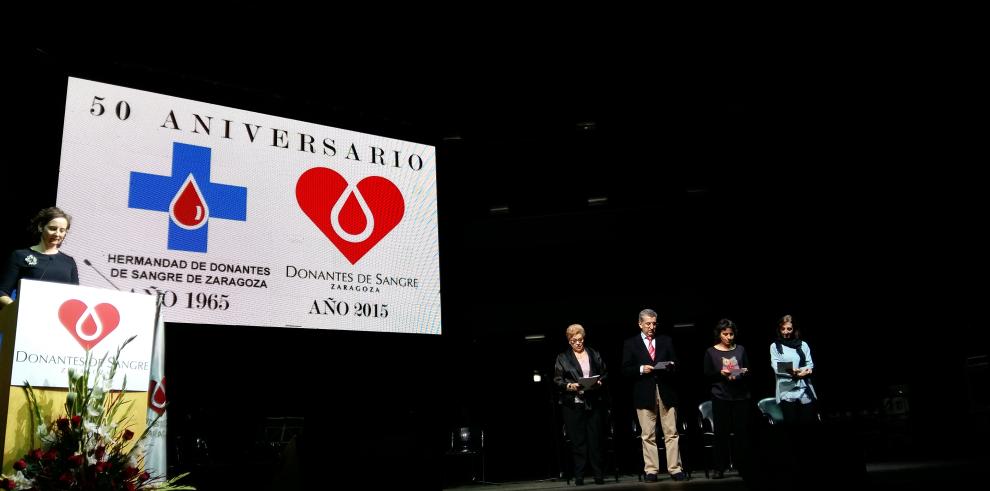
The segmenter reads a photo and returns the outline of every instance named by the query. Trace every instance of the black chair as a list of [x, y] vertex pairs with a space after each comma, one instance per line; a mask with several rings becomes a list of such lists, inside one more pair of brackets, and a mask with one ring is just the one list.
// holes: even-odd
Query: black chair
[[568, 432], [566, 424], [561, 424], [561, 434], [564, 445], [563, 446], [563, 455], [557, 455], [563, 463], [562, 466], [561, 473], [569, 485], [574, 476], [572, 441]]
[[[461, 427], [452, 431], [450, 437], [450, 448], [445, 454], [450, 457], [460, 459], [465, 459], [470, 461], [470, 479], [472, 483], [487, 484], [493, 484], [486, 481], [485, 440], [485, 434], [484, 430], [474, 427]], [[480, 480], [477, 471], [480, 461]]]
[[[704, 455], [704, 470], [706, 478], [710, 478], [710, 469], [712, 469], [714, 464], [714, 452], [715, 440], [712, 401], [708, 400], [699, 404], [697, 422], [701, 439], [702, 452]], [[731, 455], [730, 457], [730, 468], [731, 466]]]
[[761, 413], [767, 420], [768, 424], [773, 425], [781, 424], [783, 421], [783, 413], [775, 397], [768, 397], [770, 398], [765, 398], [758, 401], [757, 406]]
[[642, 457], [642, 432], [641, 427], [638, 421], [638, 417], [634, 414], [631, 420], [631, 433], [632, 439], [636, 444], [633, 455], [639, 456], [638, 460], [637, 475], [638, 481], [643, 481], [645, 476], [644, 469], [644, 463]]
[[304, 417], [266, 417], [262, 427], [262, 434], [258, 443], [263, 446], [265, 452], [280, 459], [284, 447], [297, 435], [302, 432], [305, 425], [305, 421]]
[[[767, 420], [770, 425], [778, 425], [783, 423], [784, 419], [783, 412], [775, 397], [768, 397], [758, 401], [757, 406], [761, 413]], [[820, 424], [823, 420], [820, 410], [814, 414]]]
[[606, 453], [606, 468], [613, 468], [615, 482], [619, 481], [620, 470], [618, 461], [616, 445], [615, 425], [611, 410], [607, 410], [606, 433], [604, 443], [604, 450]]

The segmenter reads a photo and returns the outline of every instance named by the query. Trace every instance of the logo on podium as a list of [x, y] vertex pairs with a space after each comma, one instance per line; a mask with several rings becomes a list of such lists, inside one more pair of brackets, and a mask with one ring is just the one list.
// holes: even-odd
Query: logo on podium
[[62, 303], [58, 312], [58, 316], [61, 323], [84, 349], [89, 350], [96, 346], [99, 342], [116, 329], [120, 321], [120, 314], [117, 308], [108, 303], [101, 303], [91, 307], [78, 299], [71, 299]]
[[153, 379], [149, 381], [149, 392], [148, 408], [156, 413], [160, 415], [164, 413], [167, 404], [166, 389], [166, 380], [163, 376], [160, 382]]

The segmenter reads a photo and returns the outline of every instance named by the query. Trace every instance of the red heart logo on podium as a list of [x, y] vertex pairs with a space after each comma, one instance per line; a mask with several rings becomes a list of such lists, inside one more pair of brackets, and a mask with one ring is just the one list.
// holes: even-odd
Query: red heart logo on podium
[[119, 311], [112, 305], [107, 303], [101, 303], [90, 309], [84, 302], [72, 298], [61, 305], [58, 312], [59, 319], [62, 324], [84, 349], [89, 350], [96, 345], [119, 325], [120, 317]]
[[404, 200], [398, 188], [387, 179], [377, 176], [366, 177], [352, 187], [344, 177], [329, 168], [318, 167], [307, 170], [299, 177], [296, 187], [296, 196], [299, 206], [311, 220], [351, 263], [355, 264], [400, 222], [404, 213]]

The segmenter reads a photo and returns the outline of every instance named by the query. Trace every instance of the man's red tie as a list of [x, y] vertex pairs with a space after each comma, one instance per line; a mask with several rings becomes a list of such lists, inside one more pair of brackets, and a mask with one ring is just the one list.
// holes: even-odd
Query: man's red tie
[[646, 337], [648, 349], [651, 360], [655, 361], [655, 348], [653, 344], [652, 337], [648, 336]]

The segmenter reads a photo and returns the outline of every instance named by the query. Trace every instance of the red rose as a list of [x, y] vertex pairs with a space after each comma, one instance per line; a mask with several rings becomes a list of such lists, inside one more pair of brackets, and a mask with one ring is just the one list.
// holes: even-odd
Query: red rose
[[43, 457], [44, 460], [53, 461], [57, 459], [58, 457], [58, 453], [55, 449], [51, 449], [45, 453]]
[[149, 478], [150, 480], [150, 475], [147, 471], [143, 471], [139, 476], [139, 480], [142, 481], [147, 481]]
[[129, 466], [128, 466], [124, 468], [123, 474], [126, 479], [130, 479], [138, 475], [139, 472], [137, 468]]
[[97, 460], [102, 460], [105, 454], [105, 446], [101, 445], [100, 444], [95, 451], [95, 455], [94, 455]]
[[127, 491], [136, 491], [136, 484], [130, 481], [127, 481], [125, 484]]
[[59, 480], [61, 482], [67, 484], [72, 484], [74, 480], [73, 476], [72, 476], [71, 472], [67, 471], [60, 475]]
[[71, 417], [71, 422], [74, 427], [76, 427], [80, 426], [82, 421], [80, 416], [79, 415], [75, 415]]
[[35, 460], [41, 460], [43, 456], [43, 452], [40, 448], [39, 449], [35, 449], [33, 450], [29, 453], [29, 457]]
[[129, 429], [125, 429], [124, 433], [123, 434], [123, 440], [128, 441], [133, 438], [134, 434], [134, 432]]
[[16, 484], [12, 479], [0, 479], [0, 489], [4, 489], [11, 490], [15, 488]]
[[82, 464], [84, 458], [82, 454], [77, 453], [73, 455], [68, 459], [71, 464], [75, 466], [78, 466]]
[[69, 425], [70, 423], [68, 419], [66, 418], [59, 418], [57, 421], [57, 426], [60, 430], [65, 431], [69, 429]]
[[109, 465], [105, 462], [98, 462], [95, 466], [94, 468], [96, 473], [101, 473], [105, 471]]
[[17, 471], [24, 470], [27, 466], [27, 462], [23, 459], [19, 459], [21, 460], [16, 461], [13, 465], [14, 470], [19, 470]]

